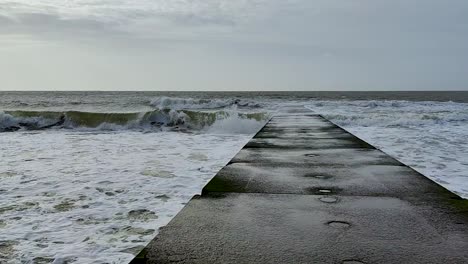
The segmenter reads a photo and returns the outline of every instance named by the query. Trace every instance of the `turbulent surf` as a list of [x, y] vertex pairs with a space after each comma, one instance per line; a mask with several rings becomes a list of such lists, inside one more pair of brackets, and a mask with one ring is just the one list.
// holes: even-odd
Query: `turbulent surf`
[[468, 179], [465, 172], [468, 168], [468, 94], [414, 93], [224, 93], [94, 92], [0, 92], [0, 227], [0, 263], [126, 263], [157, 234], [158, 228], [165, 225], [193, 195], [198, 193], [220, 168], [226, 164], [274, 113], [288, 107], [306, 107], [316, 114], [320, 114], [407, 164], [450, 190], [468, 199]]
[[266, 120], [269, 116], [266, 112], [252, 113], [242, 113], [234, 110], [206, 111], [161, 109], [152, 111], [127, 113], [108, 113], [92, 112], [70, 111], [60, 112], [38, 111], [8, 111], [0, 112], [0, 132], [9, 132], [25, 130], [39, 130], [57, 128], [75, 129], [73, 128], [104, 130], [121, 130], [125, 129], [144, 130], [180, 129], [191, 130], [201, 130], [206, 129], [213, 125], [231, 120], [233, 122], [246, 123], [245, 121], [261, 122]]

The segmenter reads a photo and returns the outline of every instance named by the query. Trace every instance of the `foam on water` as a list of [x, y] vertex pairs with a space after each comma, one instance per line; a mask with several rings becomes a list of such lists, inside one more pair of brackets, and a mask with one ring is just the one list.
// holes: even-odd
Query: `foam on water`
[[[54, 262], [59, 263], [125, 263], [155, 236], [158, 228], [165, 225], [195, 193], [199, 193], [206, 182], [235, 154], [275, 111], [283, 106], [294, 107], [306, 106], [414, 168], [456, 193], [468, 198], [468, 177], [465, 172], [468, 168], [468, 105], [463, 103], [443, 102], [423, 102], [372, 100], [314, 100], [283, 96], [262, 97], [255, 100], [229, 96], [215, 98], [152, 96], [129, 94], [124, 97], [113, 94], [93, 94], [71, 93], [54, 97], [46, 94], [24, 96], [13, 94], [0, 98], [1, 103], [8, 106], [0, 112], [0, 131], [13, 131], [0, 133], [0, 257], [0, 263]], [[16, 126], [20, 129], [8, 129]]]
[[151, 105], [159, 109], [216, 109], [228, 107], [233, 106], [250, 107], [251, 108], [255, 107], [259, 107], [262, 105], [258, 102], [247, 100], [243, 100], [235, 98], [219, 99], [210, 99], [202, 98], [204, 99], [186, 98], [182, 98], [162, 96], [158, 97], [151, 101]]
[[2, 184], [0, 191], [0, 243], [13, 246], [5, 252], [0, 252], [0, 263], [21, 263], [45, 261], [83, 263], [126, 263], [155, 236], [158, 227], [165, 225], [193, 195], [199, 193], [203, 185], [245, 144], [249, 137], [245, 135], [193, 134], [174, 132], [145, 133], [125, 131], [121, 132], [93, 133], [60, 130], [54, 131], [3, 133], [0, 139], [0, 176]]
[[327, 118], [406, 164], [420, 172], [431, 179], [463, 197], [468, 199], [468, 176], [466, 172], [468, 168], [468, 117], [468, 104], [464, 103], [444, 102], [377, 101], [312, 101], [306, 106], [317, 113], [323, 114]]

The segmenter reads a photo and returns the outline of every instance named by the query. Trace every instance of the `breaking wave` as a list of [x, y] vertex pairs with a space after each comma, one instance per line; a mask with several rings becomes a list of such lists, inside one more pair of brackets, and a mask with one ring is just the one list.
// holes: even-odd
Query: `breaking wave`
[[251, 133], [264, 124], [269, 117], [268, 113], [241, 113], [235, 110], [205, 111], [162, 109], [152, 111], [128, 113], [107, 113], [91, 112], [69, 111], [60, 112], [46, 111], [8, 111], [0, 112], [0, 132], [9, 132], [29, 130], [38, 130], [64, 128], [67, 129], [75, 129], [79, 128], [87, 130], [123, 130], [127, 129], [144, 130], [177, 130], [188, 131], [193, 130], [213, 132], [244, 133]]
[[185, 109], [219, 109], [233, 106], [240, 107], [257, 108], [261, 107], [261, 104], [257, 102], [235, 98], [221, 99], [205, 99], [185, 98], [169, 97], [163, 96], [152, 100], [150, 105], [158, 109], [174, 109], [178, 110]]

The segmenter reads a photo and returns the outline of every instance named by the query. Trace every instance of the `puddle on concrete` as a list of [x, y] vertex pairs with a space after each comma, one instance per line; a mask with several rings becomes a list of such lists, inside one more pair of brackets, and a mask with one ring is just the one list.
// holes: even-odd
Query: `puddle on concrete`
[[338, 202], [338, 198], [334, 197], [322, 197], [318, 199], [321, 201], [327, 203], [334, 203]]
[[331, 187], [322, 186], [319, 186], [315, 187], [310, 187], [305, 189], [309, 194], [322, 195], [327, 195], [336, 194], [340, 192], [341, 190], [342, 189]]
[[356, 260], [346, 260], [342, 261], [342, 264], [364, 264], [366, 263]]
[[331, 175], [315, 174], [307, 174], [303, 176], [309, 178], [314, 178], [322, 180], [326, 180], [332, 178], [332, 176]]
[[341, 229], [350, 227], [351, 225], [350, 223], [343, 221], [331, 221], [326, 224], [328, 225], [335, 228], [341, 228]]

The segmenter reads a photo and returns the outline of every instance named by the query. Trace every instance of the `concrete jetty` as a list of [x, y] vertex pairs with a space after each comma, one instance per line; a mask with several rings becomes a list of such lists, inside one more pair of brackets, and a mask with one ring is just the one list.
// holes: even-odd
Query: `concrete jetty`
[[320, 116], [305, 111], [291, 110], [287, 113], [275, 115], [236, 156], [204, 187], [202, 194], [194, 197], [184, 208], [131, 263], [342, 263], [346, 264], [377, 263], [468, 263], [468, 202]]

